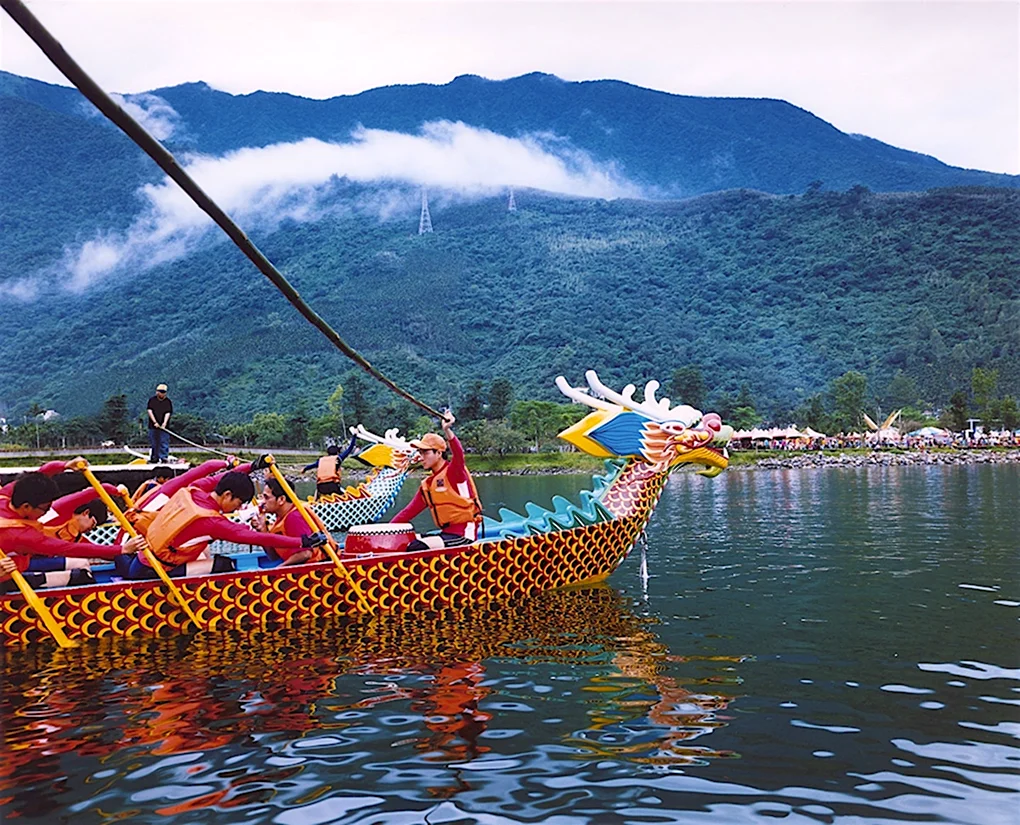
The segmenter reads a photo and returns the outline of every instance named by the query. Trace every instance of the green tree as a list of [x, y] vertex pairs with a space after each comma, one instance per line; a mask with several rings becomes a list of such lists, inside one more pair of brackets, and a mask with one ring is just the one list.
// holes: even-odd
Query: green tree
[[1003, 428], [1012, 431], [1016, 430], [1020, 421], [1020, 413], [1015, 399], [1011, 396], [1005, 396], [1000, 400], [999, 410], [1000, 418]]
[[343, 402], [344, 394], [344, 388], [342, 384], [338, 384], [327, 400], [327, 407], [330, 415], [339, 420], [339, 429], [346, 434], [347, 430], [344, 414]]
[[368, 398], [367, 391], [364, 380], [355, 373], [346, 383], [346, 395], [350, 403], [350, 408], [355, 424], [360, 423], [368, 427], [371, 418], [372, 406]]
[[563, 429], [579, 419], [578, 410], [574, 405], [534, 400], [514, 402], [511, 412], [510, 423], [512, 428], [524, 434], [530, 439], [534, 440], [535, 450], [540, 450], [543, 444], [555, 436]]
[[995, 399], [995, 392], [998, 380], [998, 371], [993, 369], [986, 369], [974, 366], [971, 377], [971, 388], [975, 406], [978, 414], [987, 426], [992, 422], [988, 420], [991, 416], [990, 406]]
[[99, 427], [102, 434], [108, 439], [120, 444], [126, 443], [130, 438], [134, 428], [130, 418], [126, 394], [115, 394], [106, 399], [100, 412], [98, 418]]
[[805, 400], [803, 404], [794, 411], [794, 420], [804, 426], [810, 427], [816, 431], [826, 433], [830, 427], [829, 417], [826, 411], [823, 394], [818, 393]]
[[744, 382], [741, 386], [734, 403], [737, 408], [744, 407], [756, 409], [756, 403], [748, 383]]
[[436, 430], [437, 428], [433, 418], [427, 415], [420, 415], [411, 423], [406, 432], [400, 433], [410, 440], [412, 436], [420, 436], [427, 432]]
[[741, 385], [738, 395], [734, 398], [730, 396], [725, 396], [724, 400], [728, 409], [724, 421], [739, 429], [750, 429], [762, 421], [762, 416], [757, 412], [754, 399], [748, 384], [746, 382]]
[[724, 392], [720, 392], [715, 395], [714, 400], [710, 405], [710, 411], [716, 412], [722, 419], [724, 423], [732, 424], [732, 420], [736, 405], [736, 398], [732, 393]]
[[913, 377], [907, 375], [901, 370], [897, 370], [887, 386], [884, 399], [886, 407], [893, 410], [916, 405], [920, 396], [917, 384]]
[[404, 433], [408, 432], [417, 417], [417, 408], [402, 399], [397, 399], [375, 409], [369, 420], [368, 427], [378, 433], [382, 433], [394, 427]]
[[287, 418], [287, 428], [285, 440], [285, 446], [296, 447], [302, 447], [308, 445], [308, 432], [311, 421], [305, 401], [301, 398]]
[[278, 413], [257, 413], [252, 417], [251, 428], [254, 435], [254, 442], [257, 447], [271, 447], [284, 446], [287, 438], [288, 421], [284, 416]]
[[232, 443], [241, 445], [246, 447], [256, 442], [257, 434], [251, 422], [236, 423], [229, 424], [224, 427], [224, 434]]
[[64, 432], [69, 446], [91, 446], [101, 441], [101, 433], [96, 416], [77, 416], [63, 421]]
[[867, 377], [858, 371], [848, 371], [831, 382], [830, 390], [833, 401], [833, 424], [843, 432], [847, 433], [860, 428], [867, 394]]
[[200, 416], [189, 413], [181, 413], [173, 415], [171, 429], [183, 437], [196, 442], [204, 442], [210, 429], [208, 422]]
[[696, 365], [688, 365], [674, 371], [667, 389], [668, 395], [673, 405], [685, 404], [702, 410], [706, 400], [706, 391], [704, 379], [700, 367]]
[[734, 409], [729, 423], [736, 429], [749, 429], [760, 423], [763, 419], [752, 406], [739, 406]]
[[456, 415], [459, 420], [465, 423], [483, 418], [485, 413], [485, 401], [482, 381], [476, 380], [471, 384], [467, 395], [458, 408]]
[[467, 448], [474, 450], [477, 454], [490, 454], [503, 455], [522, 452], [527, 444], [528, 436], [511, 428], [505, 420], [493, 420], [483, 419], [468, 423], [460, 432], [459, 437]]
[[491, 385], [489, 392], [489, 404], [487, 412], [487, 417], [494, 420], [504, 419], [508, 417], [513, 401], [514, 391], [512, 383], [507, 378], [496, 378]]
[[346, 425], [343, 408], [344, 386], [339, 383], [326, 401], [327, 411], [324, 415], [310, 419], [307, 428], [307, 439], [312, 443], [322, 445], [327, 439], [336, 440], [342, 443], [349, 437]]
[[967, 427], [967, 420], [969, 416], [967, 393], [962, 390], [958, 390], [951, 395], [949, 407], [945, 410], [940, 418], [940, 424], [947, 429], [956, 432], [963, 432]]

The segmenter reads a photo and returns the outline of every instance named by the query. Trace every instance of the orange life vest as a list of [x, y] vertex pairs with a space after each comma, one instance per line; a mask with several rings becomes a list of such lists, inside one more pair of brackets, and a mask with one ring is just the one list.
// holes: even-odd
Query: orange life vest
[[5, 528], [30, 527], [44, 533], [44, 527], [37, 519], [12, 519], [4, 517], [0, 517], [0, 529]]
[[[272, 525], [268, 527], [268, 532], [281, 535], [288, 535], [285, 530], [285, 523], [286, 519], [290, 514], [291, 510], [285, 516], [276, 518]], [[311, 509], [305, 508], [316, 525], [316, 531], [327, 533], [325, 526], [319, 517]], [[311, 548], [312, 554], [307, 563], [318, 562], [324, 560], [325, 556], [321, 548]], [[280, 557], [280, 550], [276, 548], [264, 548], [267, 554], [271, 556], [275, 554]], [[286, 551], [289, 555], [298, 552], [300, 552], [300, 549], [292, 551]]]
[[49, 536], [71, 542], [76, 542], [82, 539], [82, 534], [75, 519], [73, 517], [61, 524], [56, 525], [44, 524], [42, 526], [43, 533]]
[[[43, 527], [41, 523], [34, 519], [12, 519], [4, 517], [0, 517], [0, 529], [7, 528], [30, 527], [43, 533]], [[23, 572], [27, 569], [31, 556], [24, 551], [18, 550], [7, 550], [6, 552], [14, 559], [19, 570]]]
[[328, 483], [332, 482], [337, 483], [341, 480], [342, 474], [337, 456], [328, 455], [320, 458], [317, 463], [316, 476], [317, 483]]
[[125, 517], [140, 535], [147, 537], [149, 528], [160, 511], [158, 510], [153, 511], [141, 510], [133, 508], [125, 511]]
[[153, 489], [160, 486], [154, 479], [148, 479], [150, 480], [143, 481], [134, 492], [132, 496], [132, 500], [138, 503], [141, 497]]
[[450, 462], [446, 462], [440, 471], [422, 479], [420, 490], [438, 528], [443, 529], [453, 524], [464, 524], [480, 521], [482, 507], [472, 478], [466, 470], [467, 482], [458, 486], [462, 489], [455, 489], [448, 479]]
[[173, 567], [196, 559], [206, 547], [208, 541], [196, 542], [185, 549], [174, 547], [173, 543], [178, 534], [199, 518], [223, 515], [217, 510], [207, 509], [196, 504], [192, 496], [192, 488], [185, 487], [175, 493], [170, 499], [155, 515], [148, 527], [145, 535], [153, 552], [160, 561]]

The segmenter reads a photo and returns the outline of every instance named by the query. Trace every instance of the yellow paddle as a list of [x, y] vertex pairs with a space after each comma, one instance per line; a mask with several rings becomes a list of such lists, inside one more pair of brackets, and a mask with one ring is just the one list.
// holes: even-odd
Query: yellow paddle
[[270, 455], [267, 459], [270, 471], [304, 519], [313, 532], [325, 531], [328, 541], [324, 547], [337, 569], [346, 579], [358, 598], [363, 611], [369, 612], [371, 608], [357, 584], [335, 551], [336, 544], [324, 526], [317, 524], [277, 467], [273, 458]]
[[[36, 612], [44, 624], [61, 648], [72, 648], [77, 647], [78, 643], [69, 639], [64, 632], [49, 609], [33, 590], [20, 572], [16, 568], [11, 575], [25, 599]], [[0, 558], [8, 558], [1, 549]]]
[[129, 492], [127, 487], [123, 484], [117, 485], [121, 496], [128, 508], [135, 508], [135, 503]]
[[[74, 469], [79, 470], [86, 478], [126, 533], [133, 537], [138, 537], [139, 533], [116, 504], [90, 469], [87, 461], [83, 459], [73, 465]], [[149, 547], [144, 552], [150, 564], [167, 587], [174, 599], [187, 615], [197, 628], [203, 628], [195, 614], [187, 603], [183, 595], [167, 573], [162, 564]]]

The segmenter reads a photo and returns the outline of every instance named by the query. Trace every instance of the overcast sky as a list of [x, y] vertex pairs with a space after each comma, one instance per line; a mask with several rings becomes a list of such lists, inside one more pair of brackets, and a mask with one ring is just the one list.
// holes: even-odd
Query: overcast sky
[[[535, 2], [530, 0], [445, 2], [344, 2], [337, 0], [35, 0], [27, 4], [78, 61], [107, 91], [128, 93], [199, 80], [234, 94], [261, 89], [321, 98], [397, 83], [444, 83], [465, 72], [498, 80], [533, 71], [550, 72], [568, 80], [613, 78], [660, 90], [689, 95], [781, 98], [810, 111], [846, 132], [861, 133], [904, 148], [931, 154], [955, 166], [1020, 174], [1020, 4], [1015, 0], [936, 2], [929, 0], [832, 2], [828, 0], [659, 2]], [[7, 15], [0, 14], [0, 69], [56, 83], [65, 82]]]

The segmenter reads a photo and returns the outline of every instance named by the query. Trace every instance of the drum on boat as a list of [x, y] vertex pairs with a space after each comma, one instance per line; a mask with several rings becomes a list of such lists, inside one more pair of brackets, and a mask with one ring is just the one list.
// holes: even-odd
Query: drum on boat
[[417, 536], [411, 523], [380, 523], [378, 524], [353, 525], [349, 528], [344, 545], [344, 553], [353, 555], [371, 553], [399, 552], [405, 550], [410, 543]]

